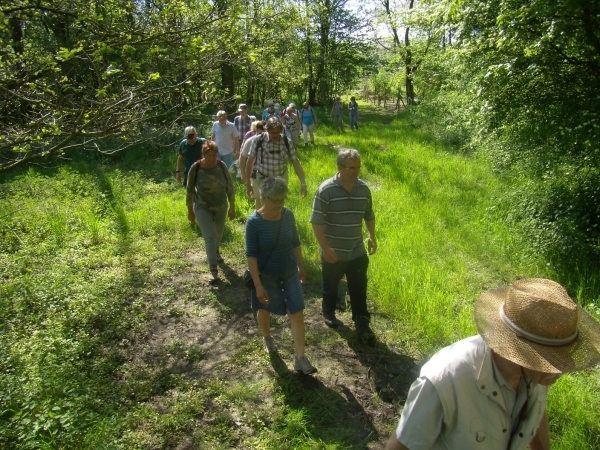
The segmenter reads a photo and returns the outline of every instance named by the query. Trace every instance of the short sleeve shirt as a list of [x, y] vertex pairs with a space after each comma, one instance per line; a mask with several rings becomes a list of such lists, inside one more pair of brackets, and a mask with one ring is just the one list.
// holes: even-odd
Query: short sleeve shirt
[[335, 115], [342, 115], [343, 111], [343, 105], [341, 102], [337, 101], [333, 103], [333, 111]]
[[232, 202], [234, 199], [234, 189], [231, 177], [225, 165], [222, 161], [218, 160], [216, 166], [211, 168], [202, 167], [199, 162], [192, 166], [188, 175], [187, 193], [186, 198], [188, 204], [194, 203], [199, 204], [209, 210], [218, 210], [227, 206], [227, 201]]
[[202, 147], [206, 139], [201, 138], [197, 138], [197, 142], [191, 146], [186, 139], [181, 141], [179, 147], [178, 154], [183, 157], [183, 162], [184, 170], [188, 171], [192, 164], [198, 160], [202, 158]]
[[[517, 392], [505, 382], [481, 336], [473, 336], [443, 349], [431, 358], [421, 371], [421, 375], [411, 386], [396, 432], [399, 441], [412, 450], [459, 448], [467, 450], [475, 449], [498, 450], [524, 450], [533, 436], [510, 439], [512, 433], [518, 429], [523, 431], [537, 427], [545, 406], [547, 387], [531, 382], [530, 400], [525, 418], [520, 422], [520, 411], [526, 404], [528, 394], [525, 381], [521, 379]], [[445, 406], [442, 397], [453, 400]]]
[[253, 117], [248, 115], [244, 120], [241, 115], [234, 118], [234, 125], [238, 132], [238, 137], [241, 143], [246, 134], [250, 129], [253, 121]]
[[241, 156], [245, 157], [247, 158], [254, 142], [256, 139], [260, 138], [260, 135], [255, 134], [255, 135], [247, 137], [244, 141], [241, 151]]
[[[253, 140], [248, 157], [255, 157], [255, 165], [259, 173], [264, 176], [282, 176], [287, 170], [287, 166], [288, 160], [292, 162], [298, 161], [295, 148], [292, 143], [288, 139], [289, 150], [285, 143], [286, 137], [281, 136], [279, 142], [275, 142], [269, 139], [269, 135], [265, 132], [257, 139]], [[258, 142], [262, 142], [262, 147], [261, 149]]]
[[255, 211], [247, 218], [245, 231], [246, 241], [246, 257], [256, 257], [259, 271], [267, 273], [285, 273], [297, 268], [297, 260], [294, 249], [300, 246], [300, 241], [293, 212], [287, 208], [283, 208], [281, 220], [270, 221], [263, 218]]
[[372, 203], [372, 198], [370, 190], [365, 182], [360, 179], [357, 180], [351, 192], [349, 192], [344, 188], [336, 175], [322, 183], [316, 191], [311, 212], [310, 222], [314, 224], [320, 224], [324, 226], [325, 235], [329, 244], [335, 251], [340, 261], [350, 261], [367, 253], [363, 241], [362, 226], [363, 220], [370, 221], [375, 219]]
[[221, 155], [226, 155], [234, 152], [235, 140], [238, 136], [238, 132], [234, 125], [231, 122], [227, 121], [225, 125], [221, 126], [219, 122], [215, 121], [212, 128], [211, 132], [215, 137], [215, 141], [218, 147], [218, 150]]

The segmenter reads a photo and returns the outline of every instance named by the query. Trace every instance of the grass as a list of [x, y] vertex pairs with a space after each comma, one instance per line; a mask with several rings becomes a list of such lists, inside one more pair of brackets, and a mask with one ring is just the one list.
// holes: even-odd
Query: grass
[[[233, 312], [210, 295], [196, 299], [194, 278], [174, 285], [173, 276], [188, 271], [192, 277], [208, 269], [202, 266], [190, 268], [184, 256], [202, 250], [201, 241], [187, 223], [183, 191], [172, 178], [175, 156], [173, 149], [136, 149], [118, 157], [97, 159], [85, 154], [67, 164], [2, 175], [0, 187], [0, 412], [0, 448], [171, 448], [183, 439], [193, 448], [322, 449], [364, 448], [367, 442], [358, 442], [353, 419], [340, 420], [336, 406], [343, 401], [341, 394], [315, 379], [309, 386], [280, 371], [283, 361], [271, 361], [276, 370], [270, 382], [188, 379], [166, 364], [176, 354], [192, 365], [205, 358], [200, 348], [174, 342], [153, 352], [154, 364], [133, 366], [126, 350], [130, 343], [148, 337], [150, 318], [159, 310], [174, 318], [184, 314], [175, 300], [215, 305], [224, 318]], [[592, 271], [555, 273], [540, 256], [531, 255], [518, 226], [503, 220], [507, 213], [497, 201], [508, 183], [480, 159], [447, 151], [399, 115], [382, 115], [363, 104], [359, 131], [334, 134], [324, 112], [320, 111], [316, 146], [299, 149], [310, 192], [334, 173], [338, 146], [357, 148], [363, 156], [361, 175], [373, 189], [379, 250], [370, 260], [369, 293], [376, 328], [380, 322], [387, 342], [400, 344], [416, 357], [426, 357], [448, 343], [476, 332], [472, 319], [473, 303], [482, 291], [521, 277], [546, 276], [576, 287], [571, 294], [596, 315], [600, 310], [598, 276]], [[598, 448], [600, 386], [597, 371], [564, 376], [551, 391], [549, 408], [554, 449]], [[318, 290], [320, 271], [316, 240], [308, 222], [312, 197], [300, 198], [299, 180], [291, 173], [288, 206], [295, 211], [306, 261], [309, 289]], [[228, 260], [243, 268], [243, 220], [228, 223], [222, 249]], [[255, 341], [235, 350], [239, 365], [252, 365], [253, 355], [262, 354]], [[253, 207], [238, 184], [237, 217], [247, 217]]]

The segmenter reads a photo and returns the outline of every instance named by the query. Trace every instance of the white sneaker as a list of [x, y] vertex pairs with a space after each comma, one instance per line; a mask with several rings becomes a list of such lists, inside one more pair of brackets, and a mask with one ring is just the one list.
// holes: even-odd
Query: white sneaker
[[296, 355], [294, 365], [294, 370], [298, 372], [302, 373], [306, 375], [312, 374], [317, 372], [317, 370], [310, 362], [306, 356], [297, 357]]

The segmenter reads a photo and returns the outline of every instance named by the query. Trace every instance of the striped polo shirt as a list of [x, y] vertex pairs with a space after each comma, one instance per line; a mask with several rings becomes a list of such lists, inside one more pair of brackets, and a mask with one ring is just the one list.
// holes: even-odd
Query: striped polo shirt
[[[310, 218], [310, 222], [314, 224], [323, 224], [326, 238], [329, 244], [335, 251], [340, 261], [349, 261], [366, 254], [363, 238], [362, 227], [362, 220], [369, 221], [376, 219], [373, 211], [371, 193], [366, 183], [360, 179], [357, 180], [351, 192], [344, 189], [337, 175], [323, 182], [318, 189], [315, 195]], [[322, 248], [320, 252], [322, 256]]]

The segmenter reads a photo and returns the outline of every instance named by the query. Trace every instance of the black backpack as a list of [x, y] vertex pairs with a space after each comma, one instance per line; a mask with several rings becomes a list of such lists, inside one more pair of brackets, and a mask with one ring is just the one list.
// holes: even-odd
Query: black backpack
[[[258, 160], [259, 150], [260, 152], [260, 159], [262, 162], [262, 158], [264, 147], [263, 143], [264, 141], [264, 134], [267, 132], [265, 131], [258, 140], [258, 142], [256, 148], [256, 156], [254, 164], [256, 166]], [[290, 147], [288, 137], [284, 133], [281, 135], [285, 146], [289, 155], [290, 149]]]

